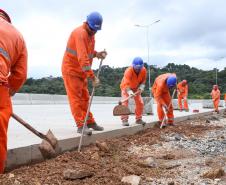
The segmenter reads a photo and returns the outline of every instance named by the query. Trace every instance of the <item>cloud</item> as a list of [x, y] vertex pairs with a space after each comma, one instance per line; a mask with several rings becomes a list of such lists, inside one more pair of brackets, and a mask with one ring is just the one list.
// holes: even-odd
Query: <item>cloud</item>
[[[224, 10], [226, 3], [224, 0], [213, 1], [211, 0], [193, 0], [189, 1], [173, 0], [172, 1], [164, 0], [159, 1], [153, 0], [126, 0], [122, 1], [116, 0], [107, 2], [103, 0], [89, 1], [77, 0], [79, 1], [65, 0], [64, 2], [51, 0], [39, 0], [41, 1], [29, 0], [12, 1], [3, 0], [0, 5], [7, 10], [12, 17], [14, 25], [22, 32], [27, 43], [29, 55], [29, 76], [36, 77], [51, 75], [61, 76], [61, 64], [68, 37], [71, 31], [85, 20], [88, 13], [92, 11], [100, 11], [104, 18], [103, 29], [96, 34], [96, 50], [106, 49], [108, 53], [105, 63], [111, 66], [117, 67], [128, 66], [134, 57], [141, 56], [145, 61], [159, 66], [163, 66], [170, 62], [174, 62], [178, 64], [186, 64], [206, 70], [213, 69], [216, 65], [222, 70], [225, 66], [226, 40], [226, 11]], [[147, 25], [159, 19], [161, 20], [159, 23], [151, 25], [148, 32], [149, 40], [149, 59], [148, 61], [147, 33], [147, 29], [133, 26], [136, 24]], [[97, 69], [98, 65], [95, 59], [93, 67]]]

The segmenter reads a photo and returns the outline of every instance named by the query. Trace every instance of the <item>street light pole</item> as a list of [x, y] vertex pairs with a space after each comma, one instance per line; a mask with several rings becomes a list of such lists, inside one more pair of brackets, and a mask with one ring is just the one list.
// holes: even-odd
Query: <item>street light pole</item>
[[217, 66], [216, 69], [216, 86], [217, 84], [217, 75], [218, 71], [217, 70]]
[[136, 27], [139, 27], [146, 28], [146, 33], [147, 47], [147, 51], [148, 55], [147, 59], [148, 71], [148, 79], [149, 91], [151, 86], [150, 83], [150, 71], [149, 56], [149, 27], [154, 24], [160, 22], [160, 20], [156, 20], [158, 21], [154, 21], [153, 23], [147, 25], [143, 25], [135, 24]]

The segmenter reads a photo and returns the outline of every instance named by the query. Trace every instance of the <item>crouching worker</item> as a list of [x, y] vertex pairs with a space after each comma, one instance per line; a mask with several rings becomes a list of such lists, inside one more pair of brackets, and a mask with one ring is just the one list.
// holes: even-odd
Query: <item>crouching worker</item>
[[[124, 71], [124, 76], [121, 82], [120, 89], [121, 87], [121, 95], [123, 99], [125, 99], [129, 96], [133, 96], [135, 103], [135, 108], [136, 124], [143, 124], [144, 126], [145, 122], [142, 119], [143, 110], [144, 106], [143, 100], [140, 94], [144, 91], [146, 79], [146, 70], [144, 66], [143, 60], [139, 57], [137, 57], [133, 59], [132, 66], [127, 68], [125, 72]], [[122, 125], [125, 126], [129, 126], [129, 121], [128, 123], [129, 116], [127, 115], [123, 115], [122, 117], [121, 115]], [[123, 105], [128, 106], [128, 100], [124, 102], [123, 101]], [[138, 93], [135, 92], [139, 91], [138, 92]]]
[[[174, 118], [172, 102], [171, 103], [172, 99], [170, 93], [170, 89], [176, 87], [177, 79], [175, 74], [166, 73], [161, 75], [156, 78], [154, 83], [152, 87], [152, 92], [154, 96], [155, 100], [157, 104], [157, 112], [159, 120], [159, 124], [160, 126], [164, 119], [164, 117], [167, 116], [168, 120], [162, 124], [163, 127], [168, 126], [174, 126]], [[165, 109], [165, 113], [164, 111], [163, 109]], [[166, 115], [165, 114], [166, 111]]]
[[183, 110], [182, 101], [183, 100], [184, 105], [184, 109], [187, 113], [189, 111], [187, 99], [188, 93], [188, 87], [187, 80], [182, 80], [184, 81], [179, 82], [177, 86], [178, 103], [178, 104], [181, 112]]
[[12, 96], [21, 88], [25, 81], [27, 76], [27, 51], [25, 42], [21, 34], [11, 23], [10, 17], [8, 16], [6, 12], [0, 9], [0, 174], [4, 172], [5, 163], [7, 156], [7, 133], [9, 121], [12, 113], [12, 109], [11, 100], [10, 96]]
[[213, 103], [214, 107], [214, 112], [217, 112], [219, 115], [219, 109], [218, 109], [220, 98], [220, 91], [218, 87], [218, 85], [214, 85], [211, 93]]
[[[95, 35], [101, 28], [103, 19], [101, 15], [97, 12], [91, 12], [87, 17], [86, 21], [82, 25], [77, 28], [73, 30], [69, 38], [63, 60], [62, 65], [62, 72], [64, 83], [66, 90], [72, 114], [76, 123], [78, 128], [77, 131], [78, 133], [82, 133], [84, 123], [88, 107], [90, 97], [88, 89], [88, 78], [92, 80], [93, 87], [99, 85], [99, 80], [94, 74], [93, 70], [91, 69], [93, 58], [96, 57], [99, 59], [104, 59], [107, 54], [105, 51], [98, 52], [94, 50], [95, 42]], [[92, 113], [90, 111], [87, 122], [87, 125], [84, 129], [84, 134], [89, 135], [93, 134], [91, 129], [98, 131], [104, 130], [104, 128], [100, 126], [96, 123]]]

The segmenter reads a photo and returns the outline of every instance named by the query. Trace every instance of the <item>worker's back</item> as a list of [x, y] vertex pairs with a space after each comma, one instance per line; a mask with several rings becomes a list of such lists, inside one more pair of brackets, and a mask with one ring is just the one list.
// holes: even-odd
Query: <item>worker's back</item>
[[[8, 83], [8, 80], [12, 81], [12, 84], [13, 88], [15, 85], [15, 90], [17, 90], [22, 84], [25, 80], [26, 79], [27, 63], [27, 51], [25, 43], [23, 38], [19, 31], [11, 24], [2, 18], [0, 18], [0, 82], [7, 83]], [[13, 84], [15, 79], [15, 77], [18, 84], [19, 85]], [[12, 80], [11, 79], [7, 78], [12, 78]]]

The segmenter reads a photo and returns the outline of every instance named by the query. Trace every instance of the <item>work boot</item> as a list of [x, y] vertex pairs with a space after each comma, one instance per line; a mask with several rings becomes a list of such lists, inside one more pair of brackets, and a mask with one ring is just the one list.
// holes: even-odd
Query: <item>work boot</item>
[[160, 123], [160, 128], [165, 128], [169, 125], [165, 123]]
[[167, 123], [167, 126], [175, 126], [175, 124], [173, 123]]
[[95, 122], [93, 123], [87, 124], [87, 127], [90, 128], [91, 128], [96, 131], [103, 131], [104, 129], [105, 128], [96, 124], [98, 123]]
[[137, 119], [139, 120], [136, 120], [136, 124], [146, 125], [145, 124], [147, 123], [145, 122], [141, 119]]
[[[86, 135], [92, 135], [92, 130], [90, 129], [86, 126], [84, 129], [84, 130], [83, 134]], [[83, 126], [82, 126], [77, 129], [77, 133], [78, 133], [82, 134]]]
[[129, 126], [129, 124], [127, 120], [123, 120], [125, 121], [122, 121], [122, 126]]

